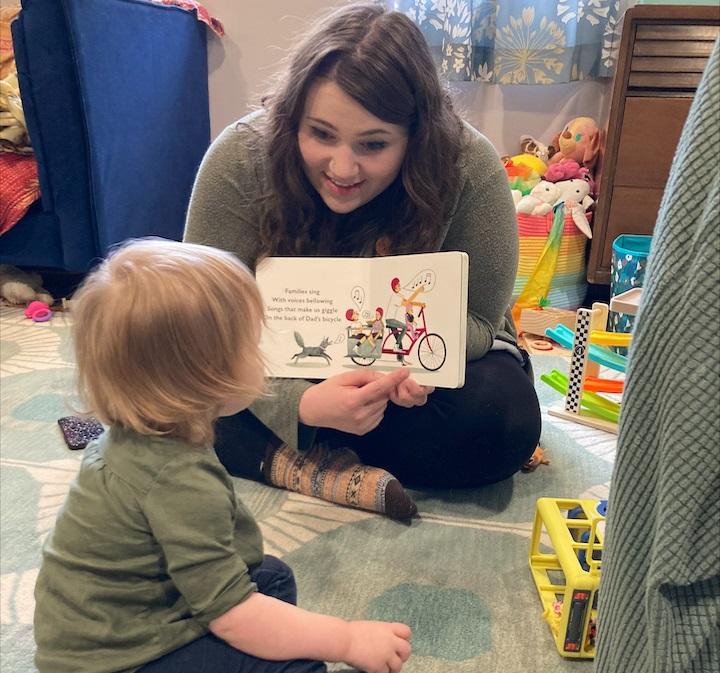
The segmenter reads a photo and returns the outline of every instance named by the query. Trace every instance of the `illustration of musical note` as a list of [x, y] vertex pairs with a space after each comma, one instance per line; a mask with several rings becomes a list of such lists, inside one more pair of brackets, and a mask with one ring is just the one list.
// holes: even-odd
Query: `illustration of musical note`
[[351, 297], [353, 301], [359, 310], [361, 310], [364, 303], [365, 295], [364, 289], [360, 286], [354, 286], [351, 291]]
[[420, 285], [424, 286], [424, 291], [430, 291], [434, 285], [436, 280], [435, 273], [432, 269], [425, 269], [420, 271], [405, 288], [407, 290], [412, 291], [416, 290]]

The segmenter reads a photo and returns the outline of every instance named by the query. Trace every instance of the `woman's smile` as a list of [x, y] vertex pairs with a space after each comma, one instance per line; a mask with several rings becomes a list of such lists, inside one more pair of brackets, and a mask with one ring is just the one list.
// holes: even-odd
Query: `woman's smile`
[[365, 181], [359, 181], [351, 183], [347, 183], [333, 178], [325, 174], [325, 177], [328, 184], [328, 188], [339, 196], [349, 196], [359, 189]]

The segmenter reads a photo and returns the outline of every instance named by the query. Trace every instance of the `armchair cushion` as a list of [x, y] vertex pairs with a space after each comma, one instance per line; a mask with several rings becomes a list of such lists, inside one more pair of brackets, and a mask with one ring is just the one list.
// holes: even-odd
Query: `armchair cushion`
[[12, 24], [16, 63], [29, 135], [36, 156], [43, 210], [33, 209], [0, 240], [0, 261], [11, 264], [57, 267], [69, 271], [86, 271], [116, 243], [136, 236], [155, 235], [180, 240], [194, 176], [210, 140], [206, 28], [191, 11], [140, 0], [24, 0], [20, 15]]

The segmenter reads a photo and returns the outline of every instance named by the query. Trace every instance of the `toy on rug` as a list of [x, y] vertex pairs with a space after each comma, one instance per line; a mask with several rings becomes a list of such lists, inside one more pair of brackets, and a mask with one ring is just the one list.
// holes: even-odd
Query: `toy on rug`
[[48, 304], [41, 301], [37, 300], [30, 303], [24, 312], [24, 315], [35, 322], [47, 322], [53, 317], [53, 313]]
[[530, 459], [524, 463], [521, 469], [522, 472], [527, 473], [533, 472], [541, 465], [550, 465], [551, 461], [544, 457], [548, 450], [542, 448], [538, 445], [534, 451]]
[[554, 368], [549, 374], [542, 374], [540, 379], [565, 396], [564, 403], [547, 411], [551, 415], [617, 434], [621, 404], [605, 394], [613, 395], [622, 394], [625, 381], [612, 378], [600, 378], [601, 366], [624, 374], [627, 366], [627, 357], [608, 350], [606, 346], [629, 346], [632, 334], [607, 332], [609, 306], [601, 302], [594, 302], [591, 309], [580, 307], [578, 311], [574, 331], [562, 325], [546, 330], [547, 336], [572, 352], [568, 376]]
[[8, 264], [0, 264], [0, 297], [10, 304], [17, 305], [27, 305], [34, 301], [40, 301], [49, 306], [54, 304], [54, 298], [42, 285], [42, 278], [37, 272], [27, 272]]
[[[543, 609], [542, 618], [548, 623], [559, 654], [567, 658], [590, 659], [595, 657], [598, 613], [597, 600], [601, 580], [602, 558], [607, 508], [607, 500], [598, 501], [541, 497], [537, 500], [530, 545], [529, 566]], [[557, 582], [560, 575], [563, 583]]]
[[[538, 335], [545, 335], [547, 329], [551, 329], [560, 324], [565, 325], [568, 329], [573, 330], [575, 326], [576, 316], [576, 311], [549, 306], [546, 297], [540, 297], [537, 306], [525, 307], [520, 310], [517, 328], [521, 334]], [[531, 342], [533, 347], [539, 350], [552, 350], [553, 346], [549, 348], [540, 348], [536, 342]]]
[[565, 160], [572, 160], [585, 167], [594, 175], [596, 166], [605, 144], [606, 132], [600, 129], [591, 117], [578, 117], [569, 121], [564, 130], [553, 138], [551, 145], [556, 150], [548, 160], [548, 164], [552, 165]]

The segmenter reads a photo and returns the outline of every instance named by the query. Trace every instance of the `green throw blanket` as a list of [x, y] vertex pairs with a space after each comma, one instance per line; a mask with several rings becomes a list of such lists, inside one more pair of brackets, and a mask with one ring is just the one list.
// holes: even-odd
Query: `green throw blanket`
[[720, 169], [717, 161], [720, 144], [720, 45], [716, 43], [695, 97], [679, 143], [657, 221], [630, 353], [618, 437], [618, 452], [611, 485], [599, 599], [597, 673], [717, 673], [720, 669], [720, 251]]

